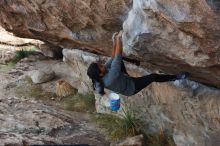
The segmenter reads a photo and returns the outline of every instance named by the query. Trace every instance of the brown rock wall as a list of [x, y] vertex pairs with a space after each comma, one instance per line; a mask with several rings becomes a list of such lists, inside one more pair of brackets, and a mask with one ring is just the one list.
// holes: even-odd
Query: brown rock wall
[[40, 0], [37, 1], [33, 0], [0, 0], [0, 23], [4, 28], [18, 36], [22, 37], [38, 39], [56, 46], [63, 48], [72, 48], [79, 47], [88, 51], [95, 52], [100, 54], [109, 56], [111, 49], [111, 36], [113, 32], [118, 31], [123, 28], [124, 32], [123, 37], [124, 51], [130, 59], [140, 60], [142, 67], [160, 70], [169, 73], [174, 73], [184, 70], [191, 73], [191, 79], [219, 87], [220, 85], [220, 65], [220, 48], [219, 44], [220, 40], [220, 2], [217, 0], [187, 0], [183, 1], [179, 0], [110, 0]]

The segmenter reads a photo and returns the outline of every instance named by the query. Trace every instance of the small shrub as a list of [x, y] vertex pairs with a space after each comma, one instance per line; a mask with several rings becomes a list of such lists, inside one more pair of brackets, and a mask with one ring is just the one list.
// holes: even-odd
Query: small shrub
[[113, 115], [107, 114], [100, 114], [96, 115], [96, 121], [100, 126], [100, 127], [104, 129], [107, 135], [107, 137], [111, 138], [112, 139], [119, 139], [125, 137], [125, 133], [121, 126], [119, 125], [123, 125], [120, 123], [122, 123], [122, 119], [119, 118]]
[[122, 117], [123, 122], [122, 125], [125, 130], [127, 136], [134, 136], [138, 134], [139, 133], [140, 133], [141, 122], [137, 117], [136, 119], [135, 115], [132, 110], [128, 110], [122, 109], [124, 114], [123, 119]]
[[117, 117], [113, 115], [103, 114], [97, 115], [96, 118], [97, 123], [103, 128], [104, 128], [106, 132], [108, 137], [112, 139], [119, 139], [124, 138], [130, 136], [134, 136], [138, 134], [140, 134], [140, 130], [139, 130], [141, 125], [141, 121], [135, 117], [135, 116], [132, 111], [127, 110], [123, 110], [124, 114], [122, 118]]
[[144, 133], [144, 131], [142, 129], [144, 124], [143, 121], [142, 121], [136, 117], [133, 111], [133, 110], [125, 105], [126, 109], [127, 110], [123, 109], [122, 108], [123, 112], [122, 118], [120, 118], [114, 115], [106, 114], [100, 114], [96, 115], [96, 122], [101, 126], [99, 127], [103, 128], [106, 133], [106, 136], [112, 140], [118, 140], [123, 139], [129, 136], [134, 136], [139, 134], [143, 134], [144, 136], [144, 143], [148, 146], [175, 146], [175, 144], [173, 140], [171, 135], [162, 131], [159, 133], [150, 134]]
[[22, 59], [29, 56], [33, 54], [34, 50], [28, 49], [29, 50], [23, 49], [19, 50], [18, 49], [15, 53], [15, 55], [10, 61], [10, 63], [16, 64], [18, 62]]

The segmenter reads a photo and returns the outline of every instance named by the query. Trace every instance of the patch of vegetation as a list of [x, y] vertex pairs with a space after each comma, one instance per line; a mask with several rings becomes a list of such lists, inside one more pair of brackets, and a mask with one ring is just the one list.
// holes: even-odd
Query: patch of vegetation
[[144, 144], [146, 144], [148, 146], [175, 146], [175, 144], [171, 135], [168, 134], [161, 130], [161, 132], [152, 134], [146, 133], [142, 130], [144, 126], [143, 121], [137, 118], [131, 108], [126, 107], [126, 111], [125, 109], [121, 109], [123, 110], [123, 114], [122, 118], [120, 118], [114, 115], [106, 114], [100, 114], [96, 115], [95, 119], [98, 124], [99, 124], [101, 128], [103, 128], [106, 133], [106, 136], [112, 140], [118, 140], [123, 139], [127, 137], [134, 136], [139, 134], [143, 134], [144, 136]]
[[36, 99], [41, 99], [45, 100], [49, 99], [48, 100], [52, 98], [52, 97], [56, 97], [56, 93], [46, 92], [42, 89], [41, 85], [37, 84], [33, 84], [33, 83], [30, 77], [26, 77], [24, 80], [24, 83], [21, 85], [16, 87], [15, 92], [15, 94], [19, 96], [32, 97]]
[[104, 128], [107, 134], [107, 138], [108, 137], [114, 140], [117, 139], [125, 138], [129, 136], [134, 136], [141, 133], [140, 131], [141, 121], [134, 116], [133, 112], [132, 112], [128, 110], [123, 110], [124, 114], [125, 115], [121, 118], [118, 117], [113, 115], [104, 114], [100, 114], [96, 116], [96, 122], [102, 127], [100, 128]]
[[38, 99], [45, 101], [49, 101], [49, 103], [51, 103], [51, 99], [54, 98], [56, 103], [58, 102], [60, 105], [62, 107], [67, 110], [81, 112], [88, 112], [93, 113], [95, 110], [95, 97], [93, 93], [91, 92], [86, 93], [88, 94], [81, 94], [71, 95], [67, 97], [61, 98], [61, 100], [58, 99], [60, 99], [56, 94], [51, 92], [47, 92], [44, 90], [42, 88], [40, 84], [33, 84], [33, 83], [30, 77], [26, 77], [15, 89], [15, 93], [17, 96], [21, 96], [33, 98]]
[[8, 62], [7, 60], [7, 64], [0, 64], [0, 72], [6, 73], [11, 70], [11, 69], [15, 67], [16, 63], [20, 61], [22, 59], [31, 55], [38, 50], [37, 49], [37, 48], [33, 46], [34, 47], [26, 47], [22, 49], [18, 50], [15, 52], [15, 56], [11, 59]]
[[149, 146], [176, 146], [173, 139], [171, 135], [168, 134], [161, 130], [161, 132], [157, 134], [146, 134], [144, 135], [145, 137], [146, 144]]
[[86, 93], [88, 94], [76, 94], [75, 96], [71, 96], [66, 98], [65, 99], [63, 103], [64, 104], [64, 108], [67, 110], [81, 112], [91, 112], [91, 113], [95, 111], [95, 97], [93, 93], [91, 92]]
[[33, 54], [35, 51], [35, 50], [31, 48], [29, 49], [24, 49], [18, 50], [15, 52], [15, 56], [10, 60], [10, 63], [15, 64], [20, 61], [20, 60]]

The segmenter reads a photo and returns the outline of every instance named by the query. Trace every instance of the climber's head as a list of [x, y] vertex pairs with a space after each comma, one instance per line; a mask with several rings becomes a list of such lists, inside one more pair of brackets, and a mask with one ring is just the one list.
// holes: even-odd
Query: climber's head
[[104, 76], [106, 72], [106, 68], [104, 64], [98, 63], [97, 62], [100, 74], [100, 76]]
[[92, 81], [93, 85], [93, 87], [94, 91], [96, 87], [96, 83], [97, 81], [100, 85], [100, 88], [98, 92], [102, 95], [105, 94], [104, 89], [104, 84], [102, 80], [102, 75], [103, 77], [106, 72], [106, 69], [104, 65], [99, 63], [91, 63], [87, 71], [87, 74]]
[[104, 76], [105, 72], [106, 74], [106, 69], [104, 65], [99, 63], [91, 63], [87, 71], [87, 74], [90, 78], [91, 79], [97, 80], [98, 79], [103, 76]]

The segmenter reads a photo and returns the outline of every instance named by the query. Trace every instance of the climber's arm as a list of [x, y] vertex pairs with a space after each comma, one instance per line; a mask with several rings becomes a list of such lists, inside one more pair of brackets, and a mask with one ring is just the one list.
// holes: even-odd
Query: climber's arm
[[123, 48], [122, 43], [122, 31], [120, 31], [118, 35], [116, 37], [116, 43], [115, 52], [115, 56], [118, 54], [122, 55]]
[[[110, 68], [111, 65], [113, 60], [119, 60], [114, 58], [118, 55], [122, 56], [122, 43], [121, 39], [122, 31], [118, 32], [120, 33], [115, 33], [113, 36], [113, 43], [112, 54], [111, 59], [108, 60], [105, 64], [106, 67], [109, 68]], [[122, 64], [118, 65], [121, 66], [121, 65]], [[115, 39], [116, 37], [116, 41]]]
[[113, 45], [111, 57], [114, 58], [115, 56], [116, 45], [115, 41], [113, 41]]
[[107, 68], [110, 68], [113, 60], [113, 58], [111, 58], [107, 60], [105, 64], [106, 69]]
[[115, 56], [116, 42], [115, 43], [116, 40], [115, 39], [118, 34], [118, 32], [115, 32], [112, 37], [113, 44], [112, 53], [111, 57], [114, 58]]

